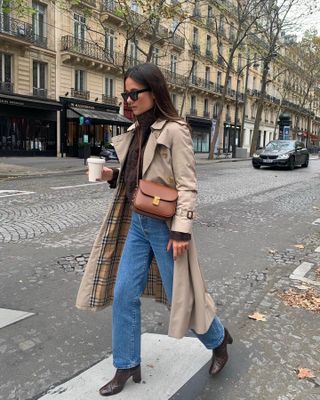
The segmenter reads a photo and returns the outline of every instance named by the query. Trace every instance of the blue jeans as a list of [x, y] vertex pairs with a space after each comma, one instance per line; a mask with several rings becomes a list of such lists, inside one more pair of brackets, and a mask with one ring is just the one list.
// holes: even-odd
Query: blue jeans
[[[120, 261], [114, 292], [114, 298], [112, 310], [112, 331], [113, 363], [116, 368], [122, 369], [131, 368], [141, 363], [141, 322], [140, 299], [147, 282], [148, 271], [154, 254], [155, 256], [165, 291], [170, 303], [172, 298], [173, 270], [174, 266], [172, 250], [168, 252], [167, 247], [170, 232], [165, 221], [143, 216], [133, 212], [129, 230]], [[195, 334], [208, 349], [214, 349], [222, 343], [224, 336], [224, 328], [219, 318], [216, 315], [209, 329], [205, 334]]]

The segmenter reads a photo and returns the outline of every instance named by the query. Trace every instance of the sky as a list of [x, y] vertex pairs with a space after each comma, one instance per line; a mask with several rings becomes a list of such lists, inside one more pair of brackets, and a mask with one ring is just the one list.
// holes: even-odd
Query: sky
[[[315, 0], [315, 2], [318, 6], [314, 10], [312, 14], [311, 12], [301, 5], [302, 2], [298, 5], [293, 8], [289, 16], [294, 19], [297, 15], [301, 15], [302, 11], [305, 15], [301, 18], [299, 18], [298, 24], [293, 28], [291, 33], [296, 34], [300, 39], [305, 31], [313, 28], [317, 30], [320, 37], [320, 0]], [[310, 4], [312, 2], [309, 0], [305, 1]]]

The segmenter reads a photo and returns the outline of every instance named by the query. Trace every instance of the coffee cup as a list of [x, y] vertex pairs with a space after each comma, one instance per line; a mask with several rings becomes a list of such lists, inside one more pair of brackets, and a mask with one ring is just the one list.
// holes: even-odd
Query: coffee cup
[[101, 179], [102, 178], [102, 174], [104, 163], [105, 165], [105, 160], [101, 158], [97, 158], [91, 157], [87, 159], [87, 163], [89, 170], [88, 176], [89, 180], [89, 182], [96, 182], [96, 181]]

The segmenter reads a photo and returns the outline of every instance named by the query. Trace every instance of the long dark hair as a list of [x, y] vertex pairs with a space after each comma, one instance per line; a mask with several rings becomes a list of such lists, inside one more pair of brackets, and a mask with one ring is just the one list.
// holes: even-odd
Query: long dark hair
[[159, 68], [155, 65], [150, 63], [145, 63], [129, 68], [124, 75], [124, 83], [128, 77], [150, 89], [154, 96], [155, 104], [155, 115], [157, 118], [169, 120], [180, 120], [182, 119], [178, 114], [172, 102], [166, 82], [164, 77], [162, 73]]

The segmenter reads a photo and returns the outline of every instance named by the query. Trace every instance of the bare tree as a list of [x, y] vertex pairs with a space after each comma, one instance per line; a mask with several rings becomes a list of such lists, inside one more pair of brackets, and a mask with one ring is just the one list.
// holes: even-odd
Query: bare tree
[[[225, 3], [218, 1], [209, 2], [219, 10], [220, 14], [212, 16], [214, 32], [215, 32], [218, 55], [218, 63], [223, 67], [225, 74], [224, 85], [221, 86], [221, 95], [217, 103], [218, 107], [218, 113], [216, 121], [216, 130], [211, 140], [209, 158], [214, 159], [214, 149], [222, 127], [222, 116], [223, 108], [227, 96], [229, 80], [232, 72], [235, 72], [234, 63], [234, 59], [237, 52], [243, 46], [248, 35], [257, 24], [257, 21], [263, 17], [263, 6], [267, 0], [250, 0], [244, 1], [240, 0], [236, 0], [233, 4], [229, 2]], [[229, 51], [227, 55], [224, 54], [222, 49], [226, 39], [225, 30], [225, 25], [231, 26], [231, 34], [229, 35], [228, 42]]]
[[[289, 18], [290, 12], [292, 9], [301, 0], [283, 0], [279, 1], [273, 0], [268, 0], [265, 5], [265, 13], [266, 17], [257, 24], [257, 29], [261, 32], [260, 36], [262, 40], [261, 44], [258, 48], [263, 59], [260, 95], [257, 102], [257, 109], [255, 119], [254, 129], [252, 139], [250, 150], [251, 157], [256, 150], [259, 133], [260, 124], [266, 96], [267, 86], [270, 81], [269, 74], [270, 67], [273, 62], [277, 62], [281, 57], [279, 53], [281, 42], [282, 33], [290, 29], [295, 22], [295, 20]], [[313, 0], [309, 0], [308, 3], [312, 7]], [[261, 29], [261, 22], [262, 22], [263, 31]]]

